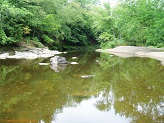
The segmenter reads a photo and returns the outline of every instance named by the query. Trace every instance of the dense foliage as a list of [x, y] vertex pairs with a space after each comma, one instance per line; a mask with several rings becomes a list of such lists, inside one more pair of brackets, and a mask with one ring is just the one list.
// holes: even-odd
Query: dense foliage
[[149, 45], [158, 46], [164, 46], [164, 8], [164, 1], [162, 0], [124, 0], [126, 1], [122, 1], [121, 3], [116, 9], [114, 13], [114, 19], [116, 24], [114, 24], [118, 30], [120, 35], [123, 40], [127, 41], [131, 44], [136, 45], [142, 45], [151, 46]]
[[0, 0], [0, 45], [19, 44], [23, 42], [29, 43], [32, 42], [38, 46], [42, 46], [42, 44], [49, 47], [53, 49], [70, 49], [80, 47], [86, 47], [95, 45], [100, 42], [102, 47], [113, 47], [116, 45], [137, 45], [156, 46], [160, 47], [164, 46], [164, 7], [164, 0], [120, 0], [118, 4], [115, 8], [110, 8], [110, 5], [107, 3], [102, 6], [98, 0], [47, 0], [49, 1], [41, 0]]

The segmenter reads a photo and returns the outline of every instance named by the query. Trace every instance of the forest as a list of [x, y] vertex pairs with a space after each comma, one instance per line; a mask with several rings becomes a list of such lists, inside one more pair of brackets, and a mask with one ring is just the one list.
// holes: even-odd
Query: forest
[[25, 44], [32, 44], [37, 47], [41, 47], [45, 46], [51, 49], [64, 50], [69, 50], [83, 48], [96, 48], [100, 46], [102, 48], [107, 48], [114, 47], [120, 45], [147, 46], [164, 47], [164, 0], [119, 0], [116, 7], [110, 7], [109, 3], [100, 4], [100, 0], [32, 0], [0, 0], [0, 46], [4, 46], [15, 45], [22, 46]]

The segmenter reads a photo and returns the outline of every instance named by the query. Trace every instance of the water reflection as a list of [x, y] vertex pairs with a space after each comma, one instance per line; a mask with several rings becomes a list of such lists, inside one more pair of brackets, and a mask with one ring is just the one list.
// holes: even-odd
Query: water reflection
[[113, 104], [115, 111], [115, 112], [121, 115], [121, 116], [130, 117], [132, 118], [132, 122], [163, 122], [164, 118], [164, 107], [162, 106], [164, 101], [164, 87], [163, 89], [164, 81], [164, 67], [160, 65], [161, 64], [157, 61], [150, 59], [140, 58], [132, 58], [124, 59], [116, 58], [114, 66], [111, 62], [111, 65], [106, 71], [106, 68], [104, 64], [106, 64], [106, 60], [110, 62], [112, 61], [110, 57], [106, 57], [107, 54], [102, 54], [102, 60], [100, 64], [104, 69], [104, 71], [98, 72], [99, 76], [105, 75], [104, 74], [106, 73], [110, 73], [107, 78], [110, 80], [104, 80], [105, 76], [102, 81], [100, 76], [99, 80], [103, 85], [104, 83], [103, 91], [103, 95], [104, 95], [101, 101], [99, 101], [98, 106], [99, 109], [110, 109]]
[[[125, 123], [130, 122], [130, 118], [122, 117], [119, 116], [119, 114], [115, 114], [113, 107], [111, 107], [111, 110], [107, 112], [108, 111], [101, 111], [96, 109], [95, 105], [97, 105], [97, 101], [101, 99], [98, 96], [97, 98], [93, 97], [88, 100], [84, 100], [75, 108], [70, 108], [72, 107], [66, 108], [64, 108], [62, 113], [59, 113], [56, 117], [58, 120], [52, 122], [59, 123], [67, 123], [69, 121], [71, 123], [91, 123], [89, 122], [96, 123], [110, 123], [108, 122], [115, 123], [120, 123], [118, 122]], [[100, 96], [102, 96], [101, 94]]]
[[[124, 59], [117, 57], [112, 57], [108, 54], [100, 54], [92, 52], [86, 53], [74, 52], [76, 53], [69, 53], [64, 55], [67, 59], [67, 61], [72, 62], [72, 56], [79, 56], [74, 60], [80, 64], [76, 65], [69, 65], [63, 70], [57, 73], [48, 66], [39, 66], [39, 62], [48, 62], [50, 59], [24, 60], [0, 60], [0, 122], [24, 122], [38, 122], [51, 123], [51, 121], [57, 123], [76, 122], [94, 123], [103, 121], [104, 122], [119, 122], [123, 123], [134, 122], [138, 123], [143, 122], [163, 122], [164, 114], [164, 88], [163, 90], [164, 82], [164, 67], [158, 61], [145, 58], [130, 58]], [[94, 75], [94, 77], [87, 79], [81, 78], [82, 75]]]
[[63, 70], [65, 70], [65, 69], [67, 65], [68, 64], [53, 64], [49, 66], [51, 67], [50, 68], [54, 70], [55, 72], [59, 72]]

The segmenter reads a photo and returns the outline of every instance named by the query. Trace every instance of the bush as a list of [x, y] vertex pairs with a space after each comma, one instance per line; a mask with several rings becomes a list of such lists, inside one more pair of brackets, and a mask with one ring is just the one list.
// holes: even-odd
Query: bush
[[55, 41], [48, 36], [44, 34], [43, 33], [42, 38], [44, 41], [44, 42], [49, 43], [53, 43]]
[[157, 46], [157, 48], [164, 48], [164, 43], [158, 43]]
[[126, 45], [125, 41], [121, 39], [116, 39], [115, 37], [112, 41], [102, 42], [101, 42], [100, 46], [102, 49], [113, 48], [120, 45]]

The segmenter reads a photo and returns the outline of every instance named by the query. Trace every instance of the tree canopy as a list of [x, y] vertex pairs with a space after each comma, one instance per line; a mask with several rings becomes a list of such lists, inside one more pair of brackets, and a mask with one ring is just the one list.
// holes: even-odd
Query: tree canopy
[[42, 46], [38, 44], [43, 44], [53, 49], [72, 49], [78, 47], [86, 47], [101, 44], [101, 47], [107, 48], [108, 47], [113, 47], [117, 45], [138, 45], [164, 47], [164, 0], [120, 0], [118, 4], [114, 9], [110, 7], [109, 3], [106, 3], [102, 6], [98, 0], [47, 0], [49, 1], [41, 0], [0, 0], [0, 45], [18, 44], [24, 41], [27, 42], [34, 42], [38, 46]]

